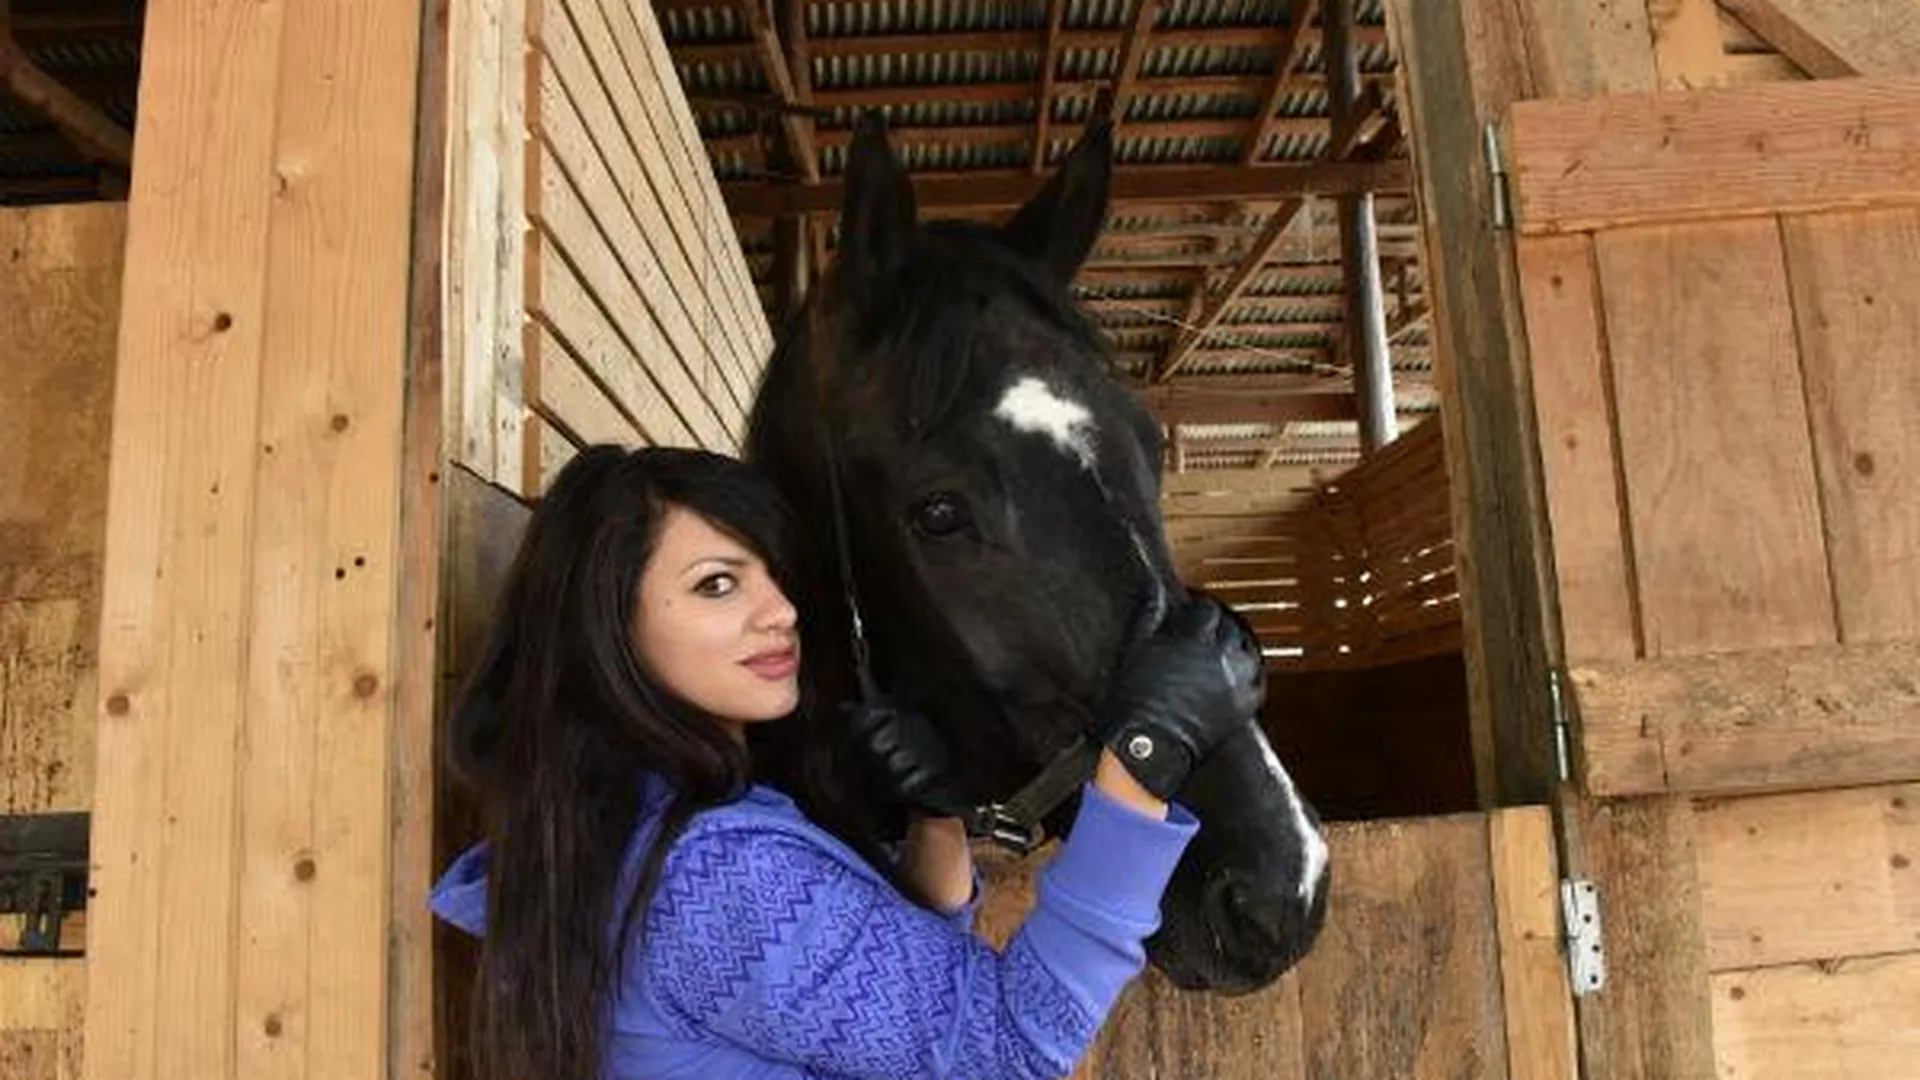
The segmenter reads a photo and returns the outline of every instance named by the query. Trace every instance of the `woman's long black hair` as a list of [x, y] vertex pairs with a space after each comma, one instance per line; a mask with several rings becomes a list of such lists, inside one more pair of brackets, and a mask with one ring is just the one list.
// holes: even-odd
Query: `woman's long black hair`
[[[644, 669], [630, 643], [637, 588], [668, 506], [685, 507], [757, 553], [802, 615], [802, 718], [818, 718], [821, 690], [806, 658], [818, 646], [808, 627], [817, 601], [790, 508], [766, 479], [735, 459], [698, 450], [599, 446], [585, 450], [562, 469], [533, 513], [499, 601], [481, 657], [450, 714], [449, 768], [476, 795], [490, 845], [486, 929], [481, 946], [471, 1032], [474, 1065], [481, 1080], [591, 1080], [601, 1069], [607, 1012], [627, 941], [658, 880], [667, 849], [697, 811], [738, 798], [750, 781], [749, 753], [718, 720], [674, 696]], [[860, 796], [839, 779], [848, 767], [843, 748], [829, 743], [800, 746], [810, 732], [803, 728], [791, 735], [780, 759], [787, 787], [809, 815], [848, 837], [872, 859], [878, 850], [861, 837]], [[641, 811], [642, 776], [651, 771], [669, 781], [675, 794], [614, 934], [620, 868]]]

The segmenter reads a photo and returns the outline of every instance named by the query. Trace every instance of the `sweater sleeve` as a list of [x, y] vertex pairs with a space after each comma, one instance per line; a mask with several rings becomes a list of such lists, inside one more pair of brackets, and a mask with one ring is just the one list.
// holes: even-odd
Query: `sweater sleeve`
[[919, 909], [839, 856], [796, 834], [747, 827], [690, 832], [671, 852], [649, 912], [639, 973], [662, 1014], [688, 1038], [722, 1038], [764, 1057], [827, 1075], [895, 1080], [960, 1076], [1055, 1077], [1067, 1075], [1090, 1045], [1123, 988], [1144, 966], [1143, 940], [1158, 928], [1158, 899], [1198, 823], [1177, 806], [1167, 821], [1156, 821], [1108, 800], [1089, 784], [1071, 838], [1039, 877], [1037, 905], [1002, 954], [948, 918]]

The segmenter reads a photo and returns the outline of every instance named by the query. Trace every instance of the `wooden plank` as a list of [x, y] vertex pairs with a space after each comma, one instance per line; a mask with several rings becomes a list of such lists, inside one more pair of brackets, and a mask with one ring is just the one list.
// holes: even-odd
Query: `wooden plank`
[[1714, 1080], [1714, 1034], [1697, 879], [1696, 831], [1692, 808], [1685, 799], [1665, 798], [1585, 805], [1581, 824], [1590, 875], [1601, 891], [1608, 972], [1604, 993], [1577, 999], [1584, 1076], [1624, 1080]]
[[1617, 400], [1620, 448], [1646, 655], [1650, 656], [1834, 641], [1836, 631], [1789, 297], [1777, 228], [1771, 221], [1739, 221], [1605, 233], [1595, 238], [1595, 249]]
[[[695, 267], [695, 259], [706, 257], [704, 236], [689, 211], [689, 201], [664, 166], [665, 155], [651, 142], [654, 123], [620, 53], [609, 26], [595, 0], [575, 0], [571, 5], [578, 25], [548, 26], [552, 20], [567, 21], [557, 2], [546, 0], [538, 31], [558, 59], [559, 72], [536, 71], [528, 92], [540, 102], [537, 127], [554, 130], [556, 154], [565, 135], [574, 153], [561, 155], [586, 191], [587, 175], [602, 165], [621, 198], [605, 203], [603, 193], [588, 196], [603, 229], [614, 235], [635, 224], [641, 237], [616, 243], [616, 249], [634, 248], [634, 257], [650, 250], [671, 284], [672, 296], [698, 326], [729, 398], [743, 411], [752, 394], [752, 350], [737, 318], [714, 319], [718, 266]], [[554, 73], [566, 83], [566, 94], [541, 86]], [[580, 145], [589, 126], [598, 156]]]
[[132, 134], [108, 117], [93, 103], [73, 91], [38, 65], [6, 34], [0, 32], [0, 84], [11, 97], [29, 106], [52, 122], [87, 160], [107, 163], [125, 170], [131, 166], [133, 146]]
[[527, 326], [528, 398], [547, 420], [559, 423], [581, 444], [611, 443], [622, 445], [644, 445], [644, 437], [602, 388], [593, 381], [547, 326], [536, 322]]
[[[262, 351], [283, 7], [218, 7], [172, 2], [148, 7], [144, 43], [179, 62], [143, 68], [138, 170], [133, 178], [115, 399], [100, 654], [101, 713], [93, 823], [86, 1066], [93, 1075], [142, 1080], [233, 1075], [236, 1007], [238, 756], [245, 725], [250, 557]], [[229, 107], [234, 87], [246, 87], [272, 105], [237, 112]]]
[[[1368, 190], [1392, 193], [1406, 190], [1410, 175], [1404, 161], [1260, 166], [1153, 166], [1115, 173], [1110, 197], [1116, 202], [1172, 202], [1189, 203], [1289, 197]], [[1022, 170], [975, 170], [959, 176], [917, 175], [912, 178], [917, 204], [923, 212], [968, 207], [1011, 207], [1021, 204], [1040, 187], [1039, 179]], [[799, 212], [837, 213], [843, 199], [842, 181], [837, 178], [802, 187], [758, 181], [735, 181], [721, 185], [731, 212], [737, 218], [775, 217]], [[1023, 98], [1032, 92], [1024, 83], [1019, 88]]]
[[[1507, 122], [1519, 229], [1527, 233], [1587, 231], [1619, 226], [1920, 203], [1920, 79], [1885, 78], [1756, 85], [1674, 94], [1615, 95], [1596, 99], [1518, 102]], [[1712, 185], [1698, 182], [1703, 175], [1723, 178]]]
[[[1230, 273], [1217, 293], [1208, 292], [1203, 306], [1172, 342], [1163, 360], [1153, 366], [1151, 380], [1161, 384], [1176, 374], [1183, 363], [1194, 355], [1197, 347], [1252, 283], [1263, 267], [1275, 257], [1282, 240], [1305, 205], [1305, 199], [1297, 199], [1283, 204], [1270, 218], [1257, 238], [1249, 245], [1247, 253]], [[1205, 288], [1203, 283], [1196, 287], [1195, 299], [1199, 299]]]
[[1633, 571], [1615, 436], [1618, 418], [1600, 312], [1601, 296], [1592, 260], [1592, 239], [1584, 235], [1560, 238], [1523, 238], [1517, 251], [1532, 366], [1535, 406], [1542, 434], [1540, 452], [1553, 538], [1553, 554], [1565, 655], [1572, 661], [1630, 658], [1639, 652]]
[[400, 580], [399, 520], [412, 248], [414, 117], [421, 12], [382, 0], [289, 7], [280, 43], [274, 155], [278, 185], [269, 213], [258, 428], [249, 584], [245, 740], [238, 760], [243, 807], [239, 836], [236, 1012], [201, 1022], [231, 1028], [236, 1077], [378, 1076], [386, 1067], [390, 1011], [390, 858], [396, 619]]
[[1261, 103], [1247, 131], [1242, 152], [1242, 163], [1250, 166], [1264, 157], [1266, 144], [1280, 120], [1275, 114], [1281, 104], [1296, 87], [1295, 70], [1302, 56], [1309, 34], [1308, 29], [1310, 0], [1289, 0], [1285, 24], [1282, 28], [1269, 84], [1261, 95]]
[[699, 364], [675, 348], [605, 236], [595, 226], [584, 202], [559, 166], [543, 155], [540, 166], [534, 170], [543, 189], [539, 207], [533, 209], [543, 243], [551, 241], [555, 250], [542, 248], [539, 259], [562, 257], [578, 272], [578, 278], [639, 356], [651, 359], [650, 368], [662, 383], [671, 386], [670, 395], [705, 448], [719, 449], [729, 445], [723, 396], [717, 402], [702, 379]]
[[1555, 850], [1551, 812], [1543, 806], [1497, 811], [1487, 818], [1508, 1050], [1507, 1075], [1518, 1080], [1577, 1080], [1577, 1050], [1571, 988], [1561, 933], [1558, 861]]
[[1052, 117], [1054, 88], [1059, 66], [1061, 31], [1067, 0], [1049, 0], [1046, 31], [1040, 50], [1040, 74], [1035, 99], [1034, 131], [1030, 147], [1029, 170], [1033, 175], [1041, 175], [1048, 163], [1052, 141], [1049, 131]]
[[448, 109], [449, 149], [446, 330], [447, 379], [455, 384], [444, 425], [453, 456], [485, 477], [511, 483], [517, 476], [524, 412], [520, 389], [522, 367], [519, 300], [524, 276], [525, 210], [524, 143], [526, 124], [524, 65], [526, 29], [524, 0], [479, 0], [449, 5]]
[[1196, 423], [1268, 423], [1276, 425], [1298, 420], [1349, 420], [1355, 418], [1356, 410], [1351, 393], [1239, 393], [1181, 389], [1169, 386], [1144, 392], [1139, 397], [1162, 424], [1173, 426]]
[[1920, 949], [1920, 874], [1912, 866], [1920, 851], [1920, 783], [1714, 801], [1697, 809], [1702, 915], [1710, 968], [1716, 972]]
[[1903, 642], [1740, 652], [1575, 666], [1569, 676], [1580, 714], [1587, 790], [1603, 795], [1679, 792], [1723, 794], [1920, 779], [1920, 688], [1911, 675], [1920, 661], [1920, 644]]
[[1841, 639], [1850, 642], [1920, 638], [1920, 496], [1920, 366], [1913, 363], [1913, 343], [1920, 340], [1920, 299], [1910, 285], [1920, 278], [1920, 211], [1790, 217], [1782, 223]]
[[526, 306], [531, 317], [553, 331], [557, 338], [628, 410], [650, 442], [659, 445], [699, 445], [680, 409], [675, 407], [674, 390], [684, 392], [683, 407], [692, 410], [700, 405], [678, 365], [656, 362], [652, 367], [641, 363], [637, 349], [657, 346], [656, 357], [666, 349], [654, 327], [646, 323], [625, 328], [640, 340], [631, 344], [594, 300], [591, 292], [544, 233], [535, 233], [528, 245], [529, 294]]
[[561, 470], [577, 453], [581, 446], [567, 431], [537, 412], [529, 418], [529, 437], [525, 446], [525, 483], [530, 490], [543, 495]]
[[1644, 2], [1596, 4], [1588, 0], [1521, 0], [1518, 7], [1520, 42], [1508, 47], [1527, 61], [1533, 83], [1531, 97], [1550, 98], [1581, 97], [1655, 90], [1659, 80], [1649, 22], [1651, 4]]
[[1334, 913], [1315, 948], [1298, 969], [1308, 1077], [1382, 1077], [1504, 1076], [1507, 1053], [1486, 818], [1478, 814], [1442, 818], [1362, 823], [1338, 827], [1330, 911]]
[[1914, 1004], [1920, 1000], [1920, 951], [1900, 955], [1852, 959], [1828, 965], [1806, 965], [1722, 974], [1713, 977], [1713, 1008], [1720, 1076], [1756, 1080], [1873, 1080], [1911, 1074], [1915, 1060], [1920, 1060], [1920, 1025], [1914, 1021]]
[[1720, 0], [1720, 5], [1751, 30], [1815, 78], [1837, 78], [1855, 75], [1878, 76], [1920, 74], [1920, 10], [1909, 0]]
[[1400, 62], [1403, 116], [1415, 164], [1432, 304], [1437, 380], [1449, 408], [1442, 412], [1460, 577], [1475, 772], [1483, 805], [1544, 804], [1555, 785], [1555, 756], [1551, 728], [1536, 721], [1549, 713], [1547, 642], [1556, 636], [1548, 620], [1549, 573], [1535, 421], [1519, 288], [1510, 255], [1512, 236], [1489, 220], [1485, 196], [1493, 186], [1483, 148], [1483, 129], [1535, 87], [1510, 3], [1481, 0], [1442, 4], [1389, 0], [1384, 8]]
[[803, 183], [816, 183], [820, 178], [818, 154], [813, 143], [811, 123], [798, 112], [797, 107], [811, 104], [811, 95], [802, 95], [767, 7], [761, 0], [741, 0], [738, 6], [754, 43], [757, 59], [767, 85], [786, 108], [780, 114], [780, 122], [787, 141], [789, 154], [800, 172]]

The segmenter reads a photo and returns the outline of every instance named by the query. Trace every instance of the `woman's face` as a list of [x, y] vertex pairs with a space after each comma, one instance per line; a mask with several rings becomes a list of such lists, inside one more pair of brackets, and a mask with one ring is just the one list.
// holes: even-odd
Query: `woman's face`
[[641, 574], [633, 631], [634, 644], [642, 664], [673, 693], [729, 723], [741, 725], [780, 718], [792, 712], [799, 702], [797, 614], [757, 554], [695, 513], [673, 505], [667, 509], [653, 553]]

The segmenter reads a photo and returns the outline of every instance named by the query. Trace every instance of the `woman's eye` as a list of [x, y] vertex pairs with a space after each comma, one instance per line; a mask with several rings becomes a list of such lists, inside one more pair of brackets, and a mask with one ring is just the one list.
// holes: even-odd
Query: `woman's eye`
[[954, 492], [936, 492], [920, 500], [910, 511], [910, 523], [916, 532], [925, 537], [936, 539], [952, 536], [971, 525], [971, 517], [963, 500]]
[[702, 578], [695, 586], [695, 592], [700, 595], [710, 597], [720, 597], [732, 593], [738, 586], [737, 580], [731, 573], [715, 573]]

